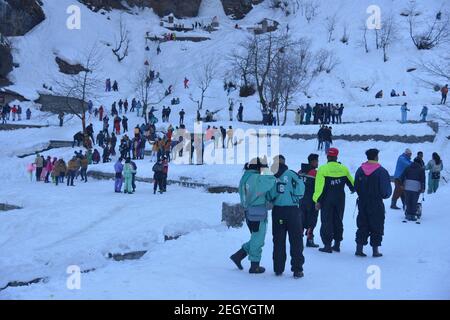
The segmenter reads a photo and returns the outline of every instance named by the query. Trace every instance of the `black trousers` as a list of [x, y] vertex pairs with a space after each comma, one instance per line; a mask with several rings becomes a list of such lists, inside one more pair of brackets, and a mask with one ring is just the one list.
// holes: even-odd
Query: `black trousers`
[[343, 218], [345, 206], [345, 197], [342, 197], [342, 199], [327, 199], [323, 201], [321, 211], [321, 225], [320, 234], [324, 245], [330, 245], [333, 239], [336, 241], [343, 241]]
[[299, 271], [303, 271], [303, 265], [305, 260], [303, 254], [303, 230], [301, 213], [299, 208], [294, 206], [282, 207], [275, 206], [272, 211], [272, 222], [273, 244], [273, 251], [274, 273], [282, 273], [285, 269], [285, 263], [287, 258], [286, 251], [286, 236], [288, 233], [290, 246], [291, 266], [291, 271], [295, 272]]
[[404, 192], [405, 196], [405, 200], [406, 210], [405, 214], [411, 216], [415, 216], [417, 213], [417, 204], [420, 196], [420, 192], [406, 191]]
[[74, 185], [75, 171], [71, 171], [73, 170], [69, 171], [68, 170], [67, 181], [67, 186], [72, 186]]
[[154, 192], [156, 192], [159, 186], [159, 191], [162, 192], [163, 190], [163, 179], [159, 177], [160, 178], [154, 178]]
[[43, 168], [41, 167], [37, 167], [36, 170], [36, 181], [40, 181], [41, 176]]
[[303, 229], [307, 229], [307, 233], [308, 239], [314, 237], [314, 233], [313, 232], [317, 224], [318, 218], [318, 212], [315, 208], [315, 206], [314, 202], [307, 202], [303, 201], [301, 206], [300, 208], [302, 216], [303, 225]]
[[135, 177], [136, 179], [136, 174], [132, 174], [132, 188], [134, 192], [136, 188], [136, 186], [135, 179], [136, 181]]
[[358, 203], [357, 229], [356, 236], [356, 243], [362, 245], [368, 245], [368, 239], [370, 236], [370, 244], [372, 247], [377, 246], [381, 246], [382, 240], [384, 233], [385, 211], [384, 204], [382, 200], [367, 201], [363, 201], [359, 200]]

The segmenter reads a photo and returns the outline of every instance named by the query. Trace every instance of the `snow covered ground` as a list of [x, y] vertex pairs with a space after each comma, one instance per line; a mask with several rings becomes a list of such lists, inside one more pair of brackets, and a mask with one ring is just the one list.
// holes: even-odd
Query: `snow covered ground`
[[[20, 210], [0, 212], [0, 289], [12, 281], [28, 281], [43, 277], [45, 282], [24, 287], [10, 288], [0, 291], [0, 299], [290, 299], [450, 299], [450, 271], [449, 224], [450, 186], [443, 182], [437, 194], [425, 196], [422, 224], [402, 224], [402, 213], [387, 208], [383, 258], [354, 258], [355, 216], [355, 195], [348, 195], [344, 221], [344, 240], [341, 254], [326, 255], [312, 249], [305, 249], [305, 278], [294, 281], [288, 271], [281, 279], [273, 276], [271, 254], [272, 250], [271, 231], [269, 226], [262, 263], [268, 270], [264, 275], [252, 276], [236, 269], [228, 258], [250, 236], [246, 228], [228, 229], [221, 222], [221, 202], [238, 202], [238, 194], [208, 194], [204, 190], [170, 186], [167, 195], [153, 195], [151, 184], [139, 183], [135, 195], [114, 194], [112, 182], [91, 180], [86, 184], [78, 182], [75, 187], [59, 186], [30, 182], [25, 168], [35, 157], [17, 158], [17, 156], [42, 149], [51, 140], [69, 140], [80, 127], [78, 119], [68, 119], [61, 129], [56, 116], [41, 111], [30, 102], [21, 106], [33, 108], [33, 120], [18, 122], [46, 125], [50, 127], [0, 132], [0, 202], [22, 206]], [[443, 158], [445, 167], [449, 151], [449, 127], [441, 120], [449, 106], [438, 106], [439, 95], [418, 83], [407, 70], [416, 59], [438, 55], [446, 49], [421, 52], [415, 50], [403, 29], [403, 38], [391, 48], [389, 62], [383, 63], [381, 53], [373, 48], [368, 55], [357, 43], [359, 22], [366, 17], [366, 8], [372, 1], [344, 2], [322, 1], [319, 16], [309, 25], [299, 13], [286, 18], [282, 12], [269, 9], [267, 1], [256, 7], [239, 23], [244, 29], [267, 17], [280, 21], [282, 29], [287, 25], [300, 36], [314, 35], [313, 47], [335, 50], [341, 62], [331, 74], [318, 77], [309, 90], [310, 99], [299, 94], [296, 103], [332, 102], [345, 104], [343, 120], [350, 123], [332, 126], [334, 134], [368, 134], [422, 136], [435, 134], [430, 127], [422, 123], [399, 124], [400, 104], [407, 101], [411, 109], [409, 120], [419, 120], [421, 106], [429, 105], [429, 119], [439, 122], [440, 127], [434, 142], [418, 144], [367, 141], [350, 142], [336, 139], [334, 146], [340, 149], [340, 159], [354, 174], [360, 164], [365, 161], [364, 151], [372, 147], [380, 149], [380, 161], [392, 175], [398, 155], [408, 146], [414, 152], [423, 151], [427, 161], [436, 150]], [[199, 94], [193, 76], [203, 61], [214, 61], [220, 71], [227, 70], [227, 55], [247, 36], [247, 31], [234, 29], [235, 22], [225, 16], [219, 0], [204, 0], [198, 18], [186, 19], [186, 24], [196, 21], [209, 21], [216, 14], [220, 20], [220, 30], [210, 34], [198, 30], [197, 35], [212, 37], [208, 42], [169, 42], [161, 45], [162, 55], [156, 56], [156, 45], [150, 44], [150, 52], [145, 51], [145, 33], [160, 34], [167, 31], [159, 26], [159, 19], [149, 10], [133, 12], [137, 15], [123, 14], [132, 36], [130, 56], [120, 64], [104, 44], [113, 42], [120, 14], [115, 11], [102, 15], [82, 7], [82, 30], [65, 29], [66, 9], [73, 0], [43, 0], [47, 19], [25, 36], [13, 39], [15, 61], [21, 65], [11, 73], [12, 89], [30, 98], [36, 98], [43, 84], [52, 85], [62, 77], [54, 60], [56, 55], [77, 62], [95, 42], [103, 53], [101, 77], [119, 81], [120, 92], [104, 94], [94, 102], [96, 106], [103, 104], [109, 110], [112, 101], [137, 96], [133, 85], [136, 70], [147, 60], [160, 72], [165, 85], [174, 84], [175, 95], [181, 99], [181, 105], [172, 107], [172, 122], [176, 124], [178, 111], [183, 107], [186, 111], [186, 124], [189, 131], [194, 128], [195, 106], [188, 96]], [[194, 181], [214, 185], [237, 186], [243, 164], [194, 166], [171, 164], [168, 179], [190, 178]], [[259, 129], [263, 127], [228, 121], [227, 96], [223, 89], [222, 74], [214, 81], [205, 103], [212, 110], [222, 108], [214, 125], [246, 129]], [[316, 141], [280, 138], [280, 152], [285, 155], [290, 168], [297, 170], [311, 152], [316, 152]], [[327, 44], [323, 20], [335, 12], [348, 23], [351, 39], [348, 47], [335, 40]], [[245, 120], [261, 120], [256, 96], [242, 99], [234, 92], [229, 96], [245, 106]], [[315, 134], [319, 126], [294, 126], [294, 115], [290, 112], [287, 125], [275, 128], [282, 134]], [[78, 265], [82, 271], [81, 290], [69, 290], [66, 285], [69, 265]], [[107, 258], [108, 253], [124, 253], [141, 250], [148, 251], [140, 260], [117, 262]], [[373, 265], [381, 269], [381, 290], [368, 290], [368, 268]], [[408, 1], [379, 0], [382, 10], [400, 13]], [[407, 92], [407, 97], [374, 99], [375, 93], [382, 88], [386, 95], [392, 88]], [[70, 159], [74, 148], [48, 150], [42, 155]], [[137, 161], [139, 177], [152, 177], [151, 163], [147, 160]], [[90, 170], [113, 172], [112, 164], [91, 165]], [[430, 14], [441, 7], [442, 1], [426, 1]], [[129, 114], [129, 128], [142, 123], [142, 119]], [[191, 78], [191, 89], [182, 89], [184, 76]], [[164, 242], [164, 235], [180, 235], [180, 239]], [[102, 127], [98, 120], [90, 119], [96, 132]], [[357, 86], [373, 86], [367, 94]], [[341, 36], [342, 27], [340, 23], [335, 37]], [[324, 163], [326, 157], [321, 153], [319, 162]], [[445, 170], [444, 177], [450, 178], [449, 170]], [[164, 129], [166, 125], [158, 124], [158, 129]], [[170, 104], [164, 100], [159, 107]]]

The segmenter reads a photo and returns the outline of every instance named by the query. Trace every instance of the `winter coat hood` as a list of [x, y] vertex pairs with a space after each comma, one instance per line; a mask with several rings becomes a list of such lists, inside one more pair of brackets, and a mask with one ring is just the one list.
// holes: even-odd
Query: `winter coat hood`
[[373, 161], [369, 161], [362, 164], [361, 167], [365, 175], [368, 176], [372, 175], [377, 169], [381, 167], [381, 165], [377, 162]]

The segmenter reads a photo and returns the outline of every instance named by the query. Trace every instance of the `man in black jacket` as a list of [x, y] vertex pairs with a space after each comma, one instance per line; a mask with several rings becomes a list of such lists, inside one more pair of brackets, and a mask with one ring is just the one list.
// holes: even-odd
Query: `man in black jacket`
[[420, 163], [420, 159], [416, 158], [412, 164], [404, 170], [403, 174], [401, 175], [400, 180], [404, 188], [405, 194], [405, 199], [406, 207], [405, 216], [407, 220], [413, 221], [417, 221], [417, 205], [420, 194], [425, 191], [425, 170]]
[[320, 246], [314, 243], [314, 228], [316, 227], [318, 218], [318, 210], [316, 210], [314, 200], [313, 202], [313, 197], [315, 185], [315, 181], [319, 160], [318, 161], [319, 155], [315, 154], [310, 154], [308, 157], [308, 164], [302, 164], [299, 176], [302, 177], [305, 184], [305, 192], [303, 198], [301, 202], [300, 209], [302, 214], [303, 226], [306, 231], [305, 235], [307, 236], [306, 247], [317, 248]]
[[378, 162], [378, 158], [379, 150], [375, 149], [366, 150], [367, 162], [363, 163], [357, 171], [355, 177], [355, 182], [354, 186], [358, 196], [358, 210], [356, 239], [357, 247], [355, 256], [366, 257], [363, 251], [363, 247], [368, 244], [368, 239], [370, 236], [370, 244], [373, 249], [373, 257], [380, 257], [383, 255], [377, 250], [381, 243], [384, 232], [385, 210], [383, 199], [388, 199], [392, 193], [392, 188], [389, 173]]

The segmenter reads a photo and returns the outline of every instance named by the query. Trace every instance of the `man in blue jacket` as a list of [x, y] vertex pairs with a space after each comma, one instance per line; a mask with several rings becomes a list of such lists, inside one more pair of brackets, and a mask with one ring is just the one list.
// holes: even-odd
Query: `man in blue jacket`
[[303, 180], [299, 177], [297, 173], [289, 169], [286, 165], [284, 156], [280, 155], [274, 158], [274, 162], [271, 169], [276, 179], [276, 184], [273, 186], [269, 196], [274, 206], [272, 212], [273, 254], [274, 271], [277, 276], [281, 276], [285, 270], [286, 254], [286, 236], [289, 236], [291, 262], [291, 268], [294, 278], [298, 279], [303, 277], [303, 266], [304, 262], [303, 249], [303, 229], [301, 212], [299, 208], [300, 202], [303, 197], [305, 188]]
[[358, 196], [358, 210], [356, 239], [357, 247], [355, 256], [366, 257], [363, 251], [363, 247], [368, 244], [368, 239], [370, 236], [370, 244], [373, 249], [373, 257], [380, 257], [383, 255], [377, 250], [381, 243], [384, 232], [385, 210], [383, 199], [387, 199], [391, 196], [392, 190], [389, 173], [378, 162], [378, 158], [379, 150], [375, 149], [366, 150], [367, 162], [363, 163], [356, 173], [354, 186]]
[[406, 168], [410, 166], [412, 162], [411, 160], [412, 152], [408, 147], [403, 154], [398, 158], [394, 175], [394, 179], [395, 187], [392, 198], [391, 205], [391, 209], [399, 210], [400, 209], [397, 205], [397, 201], [400, 197], [404, 207], [405, 204], [404, 195], [404, 191], [402, 183], [400, 178]]

